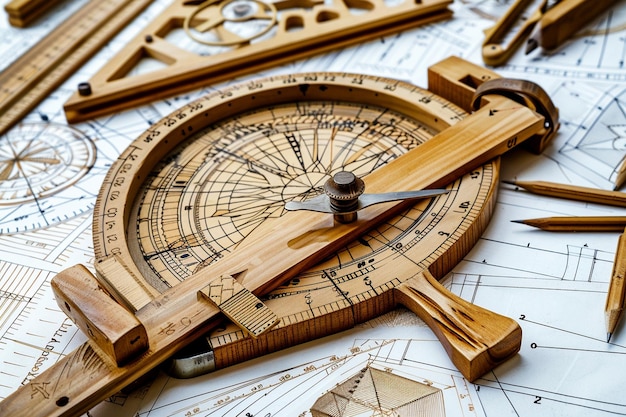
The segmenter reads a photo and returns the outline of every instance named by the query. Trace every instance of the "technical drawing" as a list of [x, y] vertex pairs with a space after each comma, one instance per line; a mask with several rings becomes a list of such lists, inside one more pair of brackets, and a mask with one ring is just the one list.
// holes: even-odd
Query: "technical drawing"
[[[595, 103], [593, 107], [582, 122], [576, 126], [574, 133], [558, 151], [564, 158], [562, 163], [576, 170], [584, 170], [585, 174], [592, 177], [599, 176], [604, 179], [613, 182], [626, 152], [626, 90], [613, 89], [605, 92]], [[593, 166], [595, 171], [590, 171], [588, 166]]]
[[[35, 224], [48, 225], [58, 219], [58, 215], [49, 215], [53, 208], [43, 200], [73, 186], [90, 171], [96, 161], [96, 148], [93, 142], [81, 132], [71, 127], [53, 123], [43, 124], [29, 124], [20, 124], [4, 136], [0, 150], [0, 207], [2, 211], [0, 215], [0, 233], [35, 228]], [[40, 216], [43, 220], [33, 219]], [[15, 206], [21, 206], [17, 211]]]

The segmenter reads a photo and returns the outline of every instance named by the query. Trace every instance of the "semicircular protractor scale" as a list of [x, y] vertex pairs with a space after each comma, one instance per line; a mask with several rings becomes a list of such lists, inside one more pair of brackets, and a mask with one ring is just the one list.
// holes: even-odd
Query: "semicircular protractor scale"
[[[286, 201], [307, 199], [321, 193], [325, 181], [336, 172], [347, 169], [362, 177], [426, 141], [439, 131], [424, 122], [413, 120], [402, 114], [371, 104], [346, 103], [335, 99], [280, 105], [249, 112], [206, 129], [183, 142], [159, 163], [141, 186], [131, 214], [128, 239], [132, 262], [138, 269], [135, 276], [145, 279], [144, 285], [163, 291], [227, 255], [236, 245], [265, 220], [283, 215]], [[280, 316], [281, 322], [267, 334], [251, 339], [238, 327], [233, 325], [211, 336], [216, 364], [219, 368], [347, 328], [388, 311], [395, 305], [390, 289], [428, 267], [440, 278], [470, 249], [491, 215], [498, 173], [496, 162], [491, 162], [449, 185], [450, 193], [437, 199], [420, 202], [357, 240], [322, 264], [292, 279], [282, 287], [262, 298]], [[448, 112], [441, 119], [456, 119], [462, 112], [442, 101], [438, 104]], [[125, 300], [129, 298], [128, 282], [110, 283]], [[432, 94], [415, 90], [413, 100], [423, 100]], [[107, 248], [97, 245], [97, 254], [107, 256]], [[141, 302], [132, 302], [133, 308], [139, 309]], [[143, 300], [144, 291], [135, 291]], [[102, 273], [115, 278], [122, 275]]]

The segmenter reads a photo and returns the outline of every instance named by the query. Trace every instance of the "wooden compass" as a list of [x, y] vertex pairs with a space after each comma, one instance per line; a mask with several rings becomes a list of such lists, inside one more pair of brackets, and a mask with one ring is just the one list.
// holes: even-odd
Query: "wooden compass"
[[[216, 366], [220, 367], [347, 328], [403, 304], [421, 316], [434, 331], [463, 376], [472, 381], [519, 351], [521, 331], [515, 321], [470, 304], [450, 293], [436, 281], [459, 261], [478, 239], [492, 212], [497, 179], [497, 155], [532, 137], [543, 146], [557, 128], [554, 109], [537, 86], [522, 83], [521, 95], [506, 98], [519, 82], [492, 82], [497, 74], [453, 57], [429, 69], [429, 91], [394, 80], [350, 74], [320, 73], [274, 77], [219, 91], [184, 107], [153, 126], [124, 151], [105, 179], [93, 217], [98, 281], [82, 265], [64, 271], [52, 280], [59, 305], [90, 336], [91, 340], [0, 404], [0, 412], [12, 415], [78, 415], [148, 371], [209, 330]], [[448, 192], [432, 200], [393, 202], [371, 206], [359, 212], [355, 222], [335, 223], [331, 214], [304, 211], [284, 212], [286, 201], [307, 201], [320, 194], [323, 183], [339, 170], [363, 177], [366, 194], [448, 187]], [[462, 108], [470, 108], [477, 85], [484, 106], [470, 116], [448, 100], [454, 99]], [[223, 327], [223, 312], [237, 327]]]

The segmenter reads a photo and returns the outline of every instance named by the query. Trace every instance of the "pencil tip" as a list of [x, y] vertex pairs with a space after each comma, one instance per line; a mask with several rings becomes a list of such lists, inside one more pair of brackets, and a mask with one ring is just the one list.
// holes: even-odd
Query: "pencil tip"
[[512, 180], [501, 180], [502, 183], [512, 185], [516, 185], [516, 181]]
[[534, 50], [539, 46], [539, 44], [537, 40], [532, 38], [529, 38], [526, 45], [525, 54], [528, 54]]
[[613, 334], [609, 332], [608, 334], [607, 332], [607, 343], [609, 343], [612, 335]]
[[521, 224], [527, 224], [525, 220], [511, 220], [511, 222]]

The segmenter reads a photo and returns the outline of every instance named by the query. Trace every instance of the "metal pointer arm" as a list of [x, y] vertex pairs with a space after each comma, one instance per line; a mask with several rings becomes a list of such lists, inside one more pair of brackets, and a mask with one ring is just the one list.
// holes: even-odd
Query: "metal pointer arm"
[[350, 172], [342, 171], [336, 174], [326, 182], [324, 189], [325, 193], [302, 202], [290, 201], [285, 204], [285, 209], [289, 211], [302, 210], [333, 214], [335, 219], [341, 223], [349, 223], [357, 219], [357, 212], [373, 205], [389, 202], [431, 197], [446, 194], [450, 190], [443, 189], [408, 191], [403, 191], [369, 194], [364, 193], [365, 186], [363, 181]]

